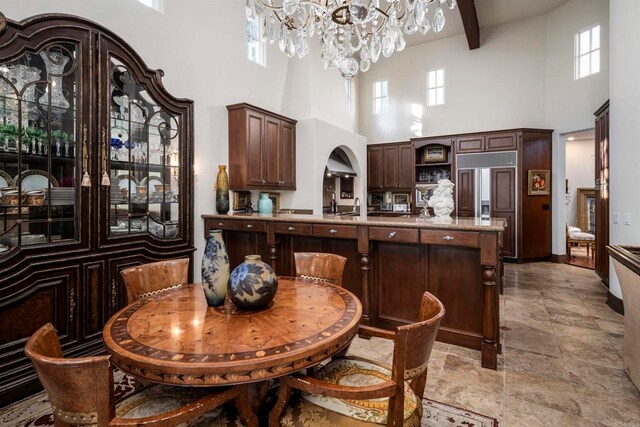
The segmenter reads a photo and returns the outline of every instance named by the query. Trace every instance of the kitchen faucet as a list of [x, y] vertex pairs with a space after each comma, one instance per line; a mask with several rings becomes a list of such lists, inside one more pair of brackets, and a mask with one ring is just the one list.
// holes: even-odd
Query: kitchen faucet
[[360, 207], [360, 201], [359, 197], [357, 197], [354, 199], [353, 212], [357, 212], [358, 211], [357, 208]]

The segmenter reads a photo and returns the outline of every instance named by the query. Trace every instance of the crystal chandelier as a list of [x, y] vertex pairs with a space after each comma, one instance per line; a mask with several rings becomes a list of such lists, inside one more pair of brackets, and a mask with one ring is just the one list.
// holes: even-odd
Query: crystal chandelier
[[[366, 72], [373, 63], [377, 62], [381, 54], [385, 57], [389, 57], [396, 51], [402, 51], [406, 45], [404, 34], [410, 35], [419, 32], [424, 35], [433, 28], [434, 33], [440, 32], [445, 26], [445, 16], [440, 4], [445, 4], [450, 9], [455, 9], [457, 0], [247, 0], [247, 18], [260, 20], [262, 31], [261, 37], [273, 44], [277, 41], [282, 52], [291, 57], [297, 54], [302, 59], [309, 51], [308, 39], [317, 34], [321, 43], [321, 55], [324, 67], [338, 69], [344, 78], [350, 78], [356, 75], [359, 71]], [[433, 3], [436, 8], [433, 17], [429, 18], [429, 8]]]

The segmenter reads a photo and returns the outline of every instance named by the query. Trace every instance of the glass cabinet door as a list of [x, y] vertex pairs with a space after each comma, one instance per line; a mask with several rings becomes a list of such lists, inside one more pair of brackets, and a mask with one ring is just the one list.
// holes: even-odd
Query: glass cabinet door
[[162, 108], [145, 87], [138, 82], [131, 71], [118, 59], [109, 57], [109, 133], [106, 137], [110, 141], [104, 158], [108, 165], [110, 186], [109, 197], [109, 237], [146, 233], [160, 239], [170, 239], [180, 237], [181, 224], [180, 194], [181, 190], [180, 175], [181, 142], [180, 138], [181, 117]]
[[76, 202], [79, 198], [79, 170], [77, 156], [81, 135], [77, 114], [81, 74], [78, 47], [75, 43], [54, 42], [35, 53], [27, 53], [8, 62], [0, 62], [0, 258], [18, 247], [78, 240], [78, 208]]

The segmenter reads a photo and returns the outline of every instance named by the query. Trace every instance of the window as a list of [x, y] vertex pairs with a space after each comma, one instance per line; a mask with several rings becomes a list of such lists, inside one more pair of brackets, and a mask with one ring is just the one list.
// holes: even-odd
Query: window
[[352, 110], [352, 95], [351, 80], [349, 79], [345, 79], [345, 91], [347, 102], [347, 107], [349, 112], [353, 111]]
[[428, 106], [435, 106], [444, 104], [444, 71], [443, 67], [438, 69], [430, 70], [429, 69], [427, 78], [428, 100]]
[[163, 3], [162, 5], [163, 0], [138, 0], [138, 1], [146, 6], [147, 6], [154, 9], [159, 12], [163, 13]]
[[575, 35], [575, 80], [580, 79], [599, 72], [600, 70], [600, 26], [597, 25]]
[[262, 66], [266, 66], [266, 48], [265, 43], [261, 36], [261, 23], [259, 17], [247, 18], [246, 28], [247, 34], [247, 53], [248, 59]]
[[382, 80], [380, 81], [375, 81], [373, 90], [374, 96], [374, 101], [373, 110], [374, 114], [383, 113], [387, 113], [389, 109], [388, 90], [388, 84], [387, 80]]

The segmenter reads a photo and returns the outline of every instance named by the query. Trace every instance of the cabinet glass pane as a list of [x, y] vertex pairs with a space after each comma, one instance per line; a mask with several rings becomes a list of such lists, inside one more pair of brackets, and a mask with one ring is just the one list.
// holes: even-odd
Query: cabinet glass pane
[[81, 74], [76, 45], [72, 43], [52, 43], [35, 53], [26, 53], [11, 62], [0, 62], [0, 256], [5, 255], [18, 246], [53, 243], [78, 239], [77, 212], [76, 202], [79, 193], [76, 151], [80, 133], [76, 115], [79, 95], [77, 91]]
[[138, 233], [147, 233], [161, 239], [178, 237], [180, 220], [180, 144], [180, 130], [181, 122], [180, 117], [172, 114], [160, 107], [143, 85], [139, 84], [123, 63], [115, 58], [110, 58], [110, 129], [108, 154], [109, 170], [111, 183], [110, 196], [110, 236], [119, 236]]

